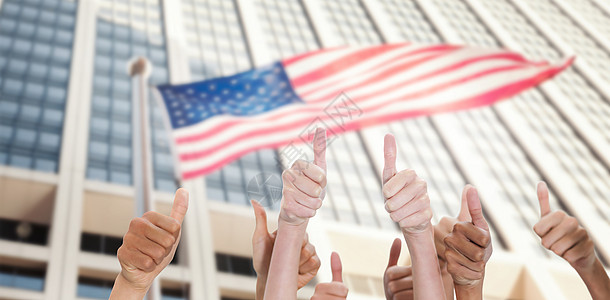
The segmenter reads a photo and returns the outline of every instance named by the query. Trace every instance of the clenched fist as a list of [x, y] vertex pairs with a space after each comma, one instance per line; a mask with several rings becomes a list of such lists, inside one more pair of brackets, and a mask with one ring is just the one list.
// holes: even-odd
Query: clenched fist
[[424, 231], [430, 227], [430, 221], [433, 215], [427, 191], [427, 185], [425, 181], [417, 176], [414, 170], [404, 170], [397, 173], [396, 166], [396, 144], [394, 136], [387, 134], [384, 140], [384, 157], [385, 163], [383, 173], [383, 186], [382, 190], [385, 201], [385, 210], [390, 213], [391, 219], [399, 225], [401, 229], [407, 233], [419, 233]]
[[[257, 290], [256, 299], [263, 299], [265, 287], [277, 232], [269, 233], [267, 226], [267, 218], [265, 210], [257, 201], [251, 201], [255, 213], [256, 225], [252, 239], [253, 249], [253, 266], [257, 274]], [[309, 242], [307, 235], [304, 235], [303, 241], [300, 253], [298, 276], [298, 288], [300, 289], [312, 280], [317, 273], [320, 266], [320, 260], [316, 252], [314, 245]]]
[[457, 220], [461, 221], [455, 224], [451, 233], [445, 237], [444, 241], [446, 250], [444, 255], [447, 263], [447, 270], [451, 275], [456, 286], [456, 293], [459, 286], [472, 286], [476, 288], [478, 293], [482, 293], [482, 284], [485, 272], [485, 267], [487, 262], [491, 256], [493, 250], [492, 248], [489, 227], [482, 214], [482, 210], [476, 189], [468, 186], [465, 188], [466, 192], [468, 210], [469, 214], [461, 213]]
[[121, 266], [121, 270], [110, 299], [124, 299], [126, 294], [121, 292], [128, 290], [144, 295], [157, 275], [170, 263], [174, 256], [181, 234], [181, 226], [188, 207], [188, 192], [182, 188], [176, 192], [170, 216], [166, 216], [152, 211], [145, 213], [142, 217], [133, 219], [130, 224], [129, 228], [123, 239], [123, 244], [118, 250], [117, 255]]
[[320, 283], [316, 285], [314, 294], [310, 300], [339, 300], [346, 299], [348, 294], [348, 289], [342, 280], [342, 266], [341, 261], [339, 256], [335, 251], [331, 255], [332, 282], [328, 283]]
[[296, 161], [291, 168], [284, 171], [282, 175], [283, 183], [283, 197], [281, 203], [280, 220], [291, 225], [299, 225], [304, 224], [307, 220], [315, 215], [317, 210], [321, 207], [326, 185], [326, 162], [325, 158], [326, 144], [326, 132], [322, 129], [317, 129], [315, 134], [313, 147], [314, 151], [314, 159], [313, 163], [308, 162], [301, 160]]

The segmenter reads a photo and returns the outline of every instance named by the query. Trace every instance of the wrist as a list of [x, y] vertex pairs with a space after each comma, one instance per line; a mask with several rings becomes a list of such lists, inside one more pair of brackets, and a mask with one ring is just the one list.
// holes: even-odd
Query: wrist
[[482, 299], [482, 294], [483, 284], [482, 280], [480, 280], [473, 284], [465, 285], [461, 285], [454, 282], [454, 286], [456, 295], [456, 298], [460, 300], [469, 299]]
[[111, 294], [110, 299], [143, 299], [150, 288], [150, 284], [143, 287], [139, 287], [134, 285], [125, 278], [121, 271], [115, 280], [115, 282]]

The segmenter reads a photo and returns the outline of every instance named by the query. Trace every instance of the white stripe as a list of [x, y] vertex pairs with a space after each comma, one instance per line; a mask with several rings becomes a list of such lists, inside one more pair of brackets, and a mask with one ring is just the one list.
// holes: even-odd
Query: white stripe
[[[396, 74], [386, 77], [381, 81], [365, 85], [370, 88], [377, 87], [377, 90], [382, 90], [389, 86], [430, 73], [470, 59], [496, 54], [505, 54], [505, 51], [491, 51], [479, 48], [475, 49], [469, 48], [465, 48], [455, 51], [449, 54], [440, 56], [417, 65]], [[362, 74], [353, 74], [346, 76], [344, 81], [340, 82], [336, 82], [336, 84], [320, 90], [307, 96], [306, 102], [311, 101], [330, 94], [335, 94], [339, 91], [345, 91], [349, 86], [358, 85], [366, 81], [382, 72], [388, 68], [384, 68], [375, 72], [370, 72]], [[393, 63], [390, 67], [394, 67], [397, 65]], [[515, 61], [511, 63], [517, 64]]]
[[[463, 99], [472, 97], [492, 90], [533, 76], [546, 69], [546, 67], [540, 67], [536, 68], [529, 68], [525, 70], [517, 70], [502, 72], [457, 85], [437, 93], [430, 94], [417, 100], [407, 101], [396, 101], [373, 111], [366, 111], [361, 119], [375, 119], [392, 113], [403, 112], [451, 103], [458, 102], [454, 99]], [[303, 126], [297, 126], [293, 128], [284, 128], [283, 130], [273, 134], [268, 134], [263, 137], [256, 135], [247, 138], [236, 140], [234, 136], [247, 132], [237, 132], [230, 136], [226, 140], [235, 140], [230, 146], [224, 147], [220, 150], [196, 160], [182, 162], [185, 166], [184, 171], [189, 172], [204, 168], [243, 150], [257, 146], [294, 139], [304, 128]], [[312, 115], [307, 115], [298, 119], [303, 120], [311, 119]], [[260, 129], [260, 127], [256, 127], [250, 126], [250, 132]], [[323, 119], [328, 121], [329, 117], [324, 115]], [[222, 136], [228, 136], [228, 134], [223, 133]], [[185, 146], [179, 145], [180, 149]], [[281, 125], [274, 124], [276, 127]]]
[[[340, 72], [323, 78], [320, 78], [307, 84], [296, 86], [298, 92], [306, 92], [317, 88], [323, 85], [334, 82], [332, 80], [340, 79], [351, 74], [351, 75], [363, 72], [369, 69], [383, 64], [392, 65], [391, 63], [387, 63], [399, 56], [411, 53], [417, 50], [430, 47], [426, 46], [405, 46], [402, 47], [391, 49], [370, 58], [349, 66]], [[299, 73], [290, 66], [285, 68], [285, 69], [289, 77], [293, 80], [307, 73]]]
[[349, 47], [328, 51], [320, 51], [306, 58], [304, 58], [296, 62], [289, 65], [290, 69], [296, 74], [304, 74], [321, 67], [331, 62], [366, 48], [367, 47]]

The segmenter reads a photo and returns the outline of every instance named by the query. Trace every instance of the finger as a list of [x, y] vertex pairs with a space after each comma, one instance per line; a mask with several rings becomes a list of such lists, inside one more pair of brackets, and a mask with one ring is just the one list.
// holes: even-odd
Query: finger
[[482, 213], [482, 207], [478, 195], [476, 188], [472, 187], [467, 192], [467, 200], [468, 208], [472, 221], [474, 225], [485, 230], [489, 230], [489, 227]]
[[386, 271], [386, 275], [389, 280], [396, 280], [401, 278], [408, 277], [412, 275], [412, 267], [408, 266], [395, 266], [388, 268]]
[[[287, 184], [292, 184], [296, 189], [309, 196], [314, 198], [318, 198], [321, 194], [323, 190], [321, 186], [306, 176], [300, 175], [295, 170], [289, 169], [288, 172], [293, 176], [293, 180]], [[299, 196], [294, 196], [297, 197]]]
[[331, 282], [329, 283], [320, 283], [316, 285], [315, 290], [314, 297], [319, 296], [315, 299], [333, 300], [337, 299], [338, 300], [345, 300], [348, 294], [348, 288], [343, 283], [339, 282]]
[[332, 282], [343, 282], [342, 279], [342, 264], [339, 256], [337, 252], [332, 252], [331, 257]]
[[393, 243], [390, 250], [388, 266], [386, 267], [396, 266], [399, 258], [400, 257], [401, 245], [401, 240], [397, 237], [393, 242]]
[[122, 264], [123, 264], [130, 269], [135, 268], [147, 272], [151, 272], [155, 269], [156, 265], [153, 259], [147, 255], [136, 249], [122, 247], [117, 251], [120, 251], [118, 255]]
[[175, 242], [176, 238], [175, 234], [170, 233], [163, 229], [153, 224], [152, 222], [145, 218], [137, 218], [133, 219], [130, 225], [130, 231], [132, 228], [134, 233], [144, 235], [148, 239], [166, 248], [170, 248]]
[[386, 134], [384, 140], [384, 167], [382, 176], [384, 184], [391, 178], [396, 174], [396, 144], [394, 136], [391, 134]]
[[[393, 197], [404, 188], [410, 186], [417, 177], [415, 171], [411, 170], [404, 170], [397, 173], [387, 181], [383, 184], [382, 192], [385, 199], [389, 199]], [[414, 185], [411, 189], [415, 188]]]
[[564, 237], [574, 232], [578, 229], [578, 223], [575, 218], [564, 218], [562, 222], [558, 225], [552, 229], [542, 238], [542, 242], [543, 246], [549, 249], [559, 240]]
[[[463, 235], [459, 234], [453, 234], [448, 236], [445, 240], [445, 244], [450, 249], [447, 249], [445, 255], [450, 252], [458, 253], [471, 261], [476, 262], [483, 261], [485, 258], [485, 249], [467, 240]], [[448, 259], [447, 257], [444, 259]]]
[[138, 235], [127, 233], [125, 239], [130, 239], [130, 246], [134, 249], [139, 251], [154, 260], [155, 264], [160, 264], [169, 250], [156, 243], [148, 239]]
[[253, 208], [255, 216], [255, 226], [254, 235], [257, 236], [265, 236], [269, 234], [267, 226], [267, 217], [266, 212], [263, 206], [257, 201], [253, 199], [252, 198], [251, 203], [251, 204]]
[[535, 232], [538, 236], [543, 237], [552, 229], [560, 224], [566, 216], [565, 212], [559, 211], [555, 211], [554, 213], [550, 213], [541, 218], [539, 222], [535, 224], [533, 228]]
[[320, 258], [319, 260], [318, 256], [314, 256], [310, 258], [304, 263], [299, 266], [299, 274], [305, 274], [309, 273], [316, 274], [321, 265]]
[[[172, 234], [177, 234], [181, 227], [178, 221], [172, 218], [153, 211], [149, 211], [144, 214], [142, 218], [147, 220], [154, 225]], [[130, 223], [136, 223], [139, 219], [135, 219]]]
[[310, 243], [307, 243], [306, 245], [301, 248], [300, 258], [299, 261], [299, 265], [301, 265], [303, 264], [312, 257], [316, 255], [316, 251], [314, 245]]
[[176, 220], [182, 225], [183, 220], [188, 209], [189, 195], [188, 191], [180, 187], [176, 192], [170, 216], [171, 217]]
[[463, 235], [464, 239], [477, 245], [483, 248], [487, 247], [491, 243], [491, 239], [488, 231], [483, 230], [475, 226], [471, 223], [465, 222], [459, 222], [454, 225], [454, 233], [458, 233]]
[[[395, 295], [400, 292], [403, 291], [412, 290], [413, 288], [413, 278], [410, 276], [406, 277], [404, 277], [390, 282], [388, 283], [388, 287], [394, 294]], [[401, 298], [396, 298], [399, 299]]]
[[457, 217], [458, 221], [463, 222], [471, 222], [472, 220], [468, 209], [467, 194], [470, 189], [474, 187], [468, 183], [464, 188], [461, 197], [461, 205], [459, 213]]
[[317, 128], [314, 137], [313, 145], [314, 155], [314, 164], [318, 166], [323, 169], [325, 173], [327, 169], [326, 160], [326, 155], [325, 157], [327, 145], [327, 134], [325, 129], [321, 128]]
[[586, 231], [582, 230], [577, 230], [562, 238], [551, 246], [550, 250], [556, 254], [562, 256], [570, 249], [577, 245], [581, 242], [586, 240], [587, 236]]
[[549, 195], [548, 188], [545, 182], [543, 181], [542, 181], [538, 183], [537, 188], [537, 194], [540, 206], [540, 209], [541, 217], [546, 215], [550, 213], [551, 211], [550, 205], [549, 202]]
[[298, 160], [293, 164], [292, 169], [298, 172], [300, 172], [313, 181], [317, 183], [322, 187], [326, 187], [326, 175], [324, 170], [320, 167], [316, 165], [303, 160]]
[[414, 297], [413, 293], [413, 289], [411, 289], [402, 291], [396, 293], [392, 299], [392, 300], [401, 299], [413, 299]]

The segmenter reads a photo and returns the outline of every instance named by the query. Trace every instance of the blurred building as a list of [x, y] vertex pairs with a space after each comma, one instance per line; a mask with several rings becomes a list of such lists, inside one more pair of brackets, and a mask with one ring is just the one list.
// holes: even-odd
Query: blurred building
[[[407, 41], [419, 43], [449, 43], [511, 48], [535, 60], [556, 60], [576, 53], [576, 64], [552, 81], [512, 99], [487, 108], [402, 121], [346, 134], [334, 139], [327, 152], [329, 185], [325, 203], [309, 227], [310, 237], [324, 263], [315, 281], [327, 281], [331, 279], [328, 255], [332, 249], [342, 254], [345, 278], [353, 299], [383, 299], [381, 279], [392, 239], [401, 235], [383, 208], [380, 190], [383, 134], [393, 131], [399, 143], [399, 168], [412, 167], [427, 181], [436, 221], [445, 215], [456, 216], [462, 187], [468, 182], [477, 186], [493, 232], [494, 254], [486, 278], [486, 296], [490, 299], [586, 299], [585, 287], [567, 264], [542, 247], [532, 228], [540, 216], [534, 185], [541, 179], [550, 184], [553, 209], [562, 209], [577, 217], [595, 241], [598, 253], [607, 267], [610, 259], [610, 27], [610, 5], [603, 0], [334, 0], [0, 0], [0, 299], [106, 299], [119, 268], [115, 254], [134, 211], [131, 134], [131, 81], [126, 72], [128, 60], [143, 54], [154, 64], [150, 84], [181, 83], [228, 75], [289, 56], [326, 47]], [[281, 174], [281, 149], [253, 152], [203, 179], [177, 184], [161, 108], [150, 98], [156, 211], [169, 213], [174, 189], [180, 184], [191, 192], [191, 204], [177, 258], [161, 275], [163, 299], [254, 299], [255, 274], [251, 266], [251, 235], [254, 223], [247, 192], [248, 183], [259, 173]], [[277, 202], [269, 208], [271, 224], [277, 217]], [[305, 299], [313, 292], [312, 284], [299, 294]]]

